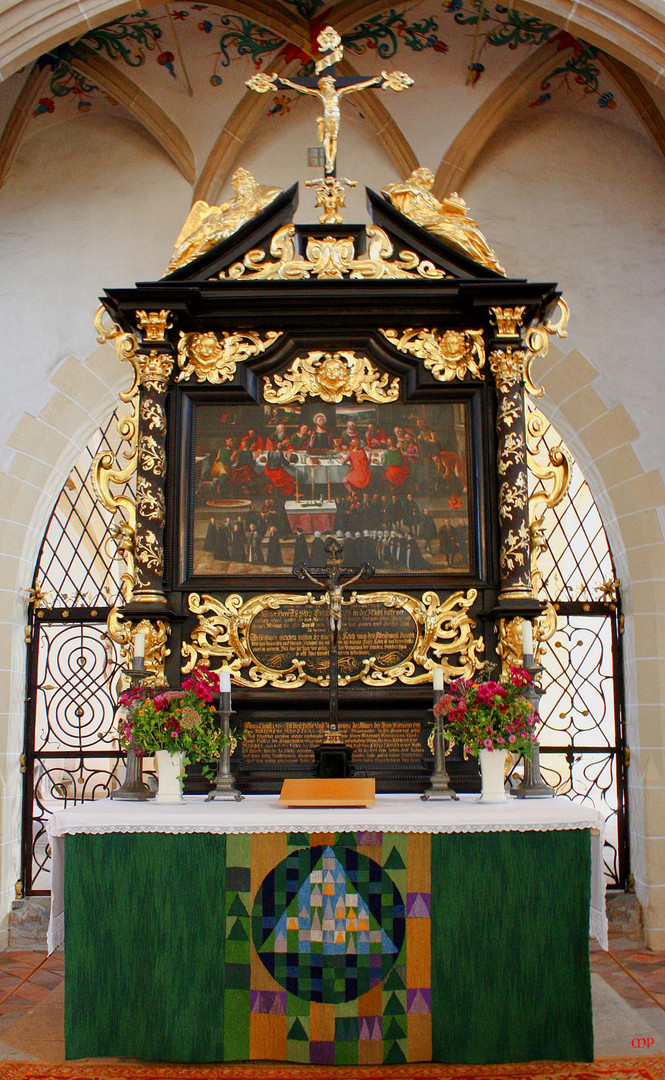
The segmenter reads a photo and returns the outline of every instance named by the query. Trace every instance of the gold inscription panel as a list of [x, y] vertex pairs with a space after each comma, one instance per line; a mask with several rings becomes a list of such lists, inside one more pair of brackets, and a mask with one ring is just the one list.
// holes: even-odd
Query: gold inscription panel
[[[277, 763], [283, 774], [291, 769], [313, 768], [314, 760], [313, 751], [321, 742], [324, 726], [320, 721], [249, 721], [243, 724], [243, 738], [240, 744], [243, 764], [252, 769], [274, 769]], [[354, 751], [353, 762], [359, 770], [387, 769], [391, 766], [410, 764], [415, 768], [421, 767], [424, 750], [420, 723], [413, 721], [383, 721], [379, 723], [368, 721], [339, 721], [338, 731], [342, 741]]]
[[[258, 664], [276, 671], [286, 672], [292, 669], [294, 659], [302, 661], [307, 675], [315, 678], [327, 674], [329, 666], [329, 621], [328, 606], [312, 606], [262, 610], [253, 618], [248, 630], [249, 649]], [[348, 679], [357, 679], [366, 668], [366, 661], [372, 657], [374, 669], [386, 670], [409, 660], [417, 643], [418, 629], [413, 617], [404, 609], [388, 609], [381, 605], [345, 606], [339, 649], [339, 674]]]

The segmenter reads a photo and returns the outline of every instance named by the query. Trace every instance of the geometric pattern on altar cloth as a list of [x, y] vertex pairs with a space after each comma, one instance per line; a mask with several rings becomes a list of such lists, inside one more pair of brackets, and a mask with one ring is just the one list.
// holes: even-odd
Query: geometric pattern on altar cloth
[[227, 836], [226, 895], [226, 928], [225, 1055], [228, 1059], [289, 1061], [325, 1065], [370, 1065], [431, 1060], [431, 1012], [430, 871], [431, 837], [427, 834], [365, 832], [348, 833], [234, 834]]
[[257, 894], [252, 913], [252, 936], [257, 953], [273, 978], [290, 993], [310, 1001], [330, 1003], [354, 1000], [384, 980], [394, 965], [403, 943], [405, 932], [405, 902], [397, 886], [376, 861], [358, 853], [357, 849], [327, 845], [295, 849], [266, 876]]

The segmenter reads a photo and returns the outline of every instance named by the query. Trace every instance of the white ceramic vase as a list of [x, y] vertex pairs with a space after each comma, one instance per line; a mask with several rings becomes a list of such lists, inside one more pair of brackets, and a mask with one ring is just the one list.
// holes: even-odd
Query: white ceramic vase
[[484, 802], [502, 802], [506, 800], [504, 768], [506, 757], [506, 750], [488, 750], [483, 748], [478, 751], [481, 774], [481, 793], [479, 801]]
[[177, 803], [183, 801], [181, 775], [184, 768], [184, 750], [172, 754], [165, 750], [155, 751], [155, 761], [158, 777], [158, 791], [154, 801], [158, 803]]

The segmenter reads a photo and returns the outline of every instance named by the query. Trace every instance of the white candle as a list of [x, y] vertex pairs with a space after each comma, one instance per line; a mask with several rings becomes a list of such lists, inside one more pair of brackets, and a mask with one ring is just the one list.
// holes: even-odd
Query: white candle
[[134, 641], [134, 660], [143, 659], [145, 654], [145, 635], [142, 633], [136, 633]]
[[442, 667], [438, 666], [433, 669], [433, 691], [443, 691], [444, 687], [444, 676]]
[[230, 671], [224, 668], [219, 671], [219, 681], [220, 693], [231, 693], [231, 680]]
[[523, 619], [522, 624], [522, 648], [524, 656], [533, 656], [533, 634], [531, 621], [527, 619]]

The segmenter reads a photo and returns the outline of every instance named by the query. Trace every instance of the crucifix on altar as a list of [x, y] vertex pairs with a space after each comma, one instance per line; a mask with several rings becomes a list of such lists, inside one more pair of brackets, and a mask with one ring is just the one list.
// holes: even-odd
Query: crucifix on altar
[[307, 579], [327, 592], [329, 607], [329, 713], [328, 732], [337, 731], [338, 711], [338, 651], [342, 620], [342, 608], [343, 590], [361, 579], [365, 580], [373, 576], [375, 572], [374, 567], [365, 562], [361, 567], [348, 567], [343, 565], [343, 543], [332, 536], [325, 541], [325, 550], [328, 556], [328, 564], [323, 567], [308, 566], [302, 562], [293, 568], [293, 574], [301, 580]]
[[343, 46], [339, 35], [332, 26], [328, 26], [316, 37], [321, 57], [315, 64], [315, 77], [290, 78], [276, 73], [259, 72], [246, 81], [247, 86], [259, 93], [274, 92], [279, 89], [292, 89], [299, 93], [319, 98], [324, 112], [317, 119], [317, 136], [324, 149], [325, 158], [324, 177], [318, 181], [307, 181], [308, 186], [317, 185], [319, 203], [325, 210], [320, 220], [332, 223], [341, 220], [337, 214], [337, 207], [344, 205], [342, 183], [355, 187], [356, 181], [338, 180], [336, 174], [336, 159], [341, 116], [340, 100], [349, 94], [375, 87], [385, 90], [402, 91], [413, 84], [413, 78], [401, 71], [388, 72], [382, 71], [380, 75], [369, 77], [337, 76], [336, 65], [343, 57]]

